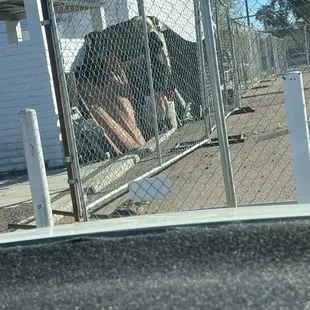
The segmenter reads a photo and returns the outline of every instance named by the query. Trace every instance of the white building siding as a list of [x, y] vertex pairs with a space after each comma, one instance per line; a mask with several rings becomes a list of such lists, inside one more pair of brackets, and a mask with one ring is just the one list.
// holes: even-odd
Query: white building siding
[[18, 112], [23, 109], [32, 108], [37, 112], [44, 154], [45, 159], [50, 167], [63, 165], [63, 155], [62, 144], [60, 140], [60, 131], [57, 125], [58, 121], [57, 111], [50, 66], [46, 46], [46, 40], [44, 30], [40, 23], [41, 18], [40, 11], [36, 5], [36, 1], [29, 0], [25, 0], [25, 4], [31, 40], [12, 44], [8, 44], [5, 22], [0, 22], [0, 135], [0, 172], [5, 172], [15, 170], [21, 170], [26, 168], [23, 149], [21, 133], [18, 118]]

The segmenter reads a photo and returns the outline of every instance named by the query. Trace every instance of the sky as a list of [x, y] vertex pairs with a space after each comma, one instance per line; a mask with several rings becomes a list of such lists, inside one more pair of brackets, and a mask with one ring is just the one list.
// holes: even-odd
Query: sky
[[[269, 0], [248, 0], [249, 12], [250, 15], [254, 15], [257, 11], [258, 9], [262, 7], [262, 5], [265, 5], [269, 3]], [[238, 4], [237, 8], [238, 12], [238, 15], [246, 16], [245, 1], [247, 0], [234, 0], [239, 3], [240, 1], [240, 7]], [[255, 17], [251, 17], [250, 20], [250, 21], [254, 26], [255, 27], [259, 28], [261, 27], [260, 23], [256, 21]], [[244, 22], [246, 22], [246, 19], [244, 19]]]

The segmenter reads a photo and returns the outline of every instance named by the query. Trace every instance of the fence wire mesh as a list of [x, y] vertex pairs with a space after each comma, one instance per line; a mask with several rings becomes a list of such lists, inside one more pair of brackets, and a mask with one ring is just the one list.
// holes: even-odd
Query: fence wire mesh
[[[242, 93], [241, 106], [249, 106], [256, 112], [238, 116], [228, 119], [228, 127], [229, 133], [242, 132], [246, 135], [246, 143], [232, 146], [230, 148], [235, 179], [238, 204], [247, 204], [267, 202], [279, 202], [296, 200], [296, 189], [290, 147], [289, 132], [286, 120], [286, 112], [284, 102], [282, 75], [289, 71], [298, 70], [307, 72], [306, 63], [306, 52], [303, 61], [291, 61], [291, 55], [307, 50], [307, 36], [304, 31], [304, 26], [297, 25], [303, 22], [294, 16], [293, 0], [287, 2], [291, 9], [284, 14], [281, 1], [271, 1], [262, 6], [256, 1], [248, 1], [249, 9], [247, 15], [244, 9], [236, 13], [236, 6], [232, 6], [230, 14], [236, 17], [239, 22], [235, 24], [239, 28], [236, 32], [247, 29], [251, 31], [256, 28], [257, 40], [254, 49], [257, 49], [261, 64], [257, 65], [248, 60], [252, 52], [254, 43], [250, 44], [249, 48], [240, 48], [244, 51], [238, 53], [248, 65], [249, 73], [245, 70], [243, 72], [256, 78]], [[297, 28], [302, 29], [303, 37], [296, 32]], [[309, 78], [304, 74], [305, 84]], [[283, 19], [286, 13], [286, 24]], [[240, 62], [242, 67], [244, 63]]]
[[[226, 205], [225, 191], [218, 144], [213, 100], [208, 65], [208, 60], [199, 1], [162, 0], [94, 2], [69, 0], [65, 1], [51, 0], [50, 14], [55, 16], [57, 33], [54, 43], [61, 53], [60, 65], [66, 78], [66, 85], [72, 117], [80, 171], [86, 202], [91, 211], [96, 211], [96, 217], [105, 218], [116, 216], [218, 207]], [[308, 26], [294, 19], [287, 25], [276, 28], [270, 25], [270, 10], [256, 2], [251, 6], [248, 15], [244, 17], [244, 7], [221, 1], [212, 1], [213, 22], [223, 100], [227, 122], [238, 204], [291, 200], [296, 199], [295, 189], [286, 121], [281, 75], [294, 68], [306, 72], [309, 63], [308, 50]], [[251, 16], [252, 23], [247, 23], [248, 16]], [[305, 72], [305, 84], [309, 78]], [[139, 182], [130, 183], [138, 178]]]

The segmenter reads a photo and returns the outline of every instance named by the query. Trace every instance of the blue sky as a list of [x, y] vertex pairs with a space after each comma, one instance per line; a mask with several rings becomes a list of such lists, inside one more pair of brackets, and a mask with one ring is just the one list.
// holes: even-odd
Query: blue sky
[[[264, 5], [268, 4], [269, 1], [267, 0], [248, 0], [249, 5], [250, 15], [254, 14], [259, 9]], [[254, 19], [256, 18], [251, 18], [251, 23], [253, 23], [255, 27], [259, 27], [260, 26], [258, 22]]]
[[265, 5], [270, 1], [266, 0], [248, 0], [250, 12], [251, 10], [253, 14], [255, 12], [263, 5]]
[[[269, 3], [269, 0], [248, 0], [249, 11], [250, 15], [252, 15], [256, 13], [259, 8], [261, 8], [262, 5], [265, 5]], [[245, 4], [245, 0], [233, 0], [235, 1], [238, 3], [239, 3], [236, 10], [238, 11], [238, 16], [246, 16]], [[260, 28], [260, 24], [256, 21], [254, 17], [251, 17], [250, 20], [251, 23], [255, 25], [253, 26]], [[246, 22], [246, 20], [241, 21], [244, 22]]]
[[[268, 4], [269, 1], [267, 0], [248, 0], [248, 3], [250, 14], [254, 14], [262, 5], [264, 5]], [[245, 12], [245, 0], [234, 0], [238, 3], [240, 3], [240, 10], [242, 10], [244, 14]]]

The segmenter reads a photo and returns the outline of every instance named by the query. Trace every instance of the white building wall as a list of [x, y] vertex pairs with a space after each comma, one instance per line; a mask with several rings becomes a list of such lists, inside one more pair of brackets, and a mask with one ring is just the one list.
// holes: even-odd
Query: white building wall
[[54, 92], [53, 85], [44, 29], [39, 22], [42, 20], [41, 12], [37, 5], [41, 1], [25, 0], [25, 4], [30, 36], [30, 40], [12, 44], [8, 44], [5, 22], [0, 22], [0, 131], [0, 172], [5, 172], [15, 170], [22, 170], [26, 168], [24, 156], [20, 126], [18, 120], [18, 112], [23, 109], [28, 108], [34, 108], [37, 112], [44, 154], [45, 159], [50, 167], [63, 165], [63, 152], [59, 129], [56, 102]]

